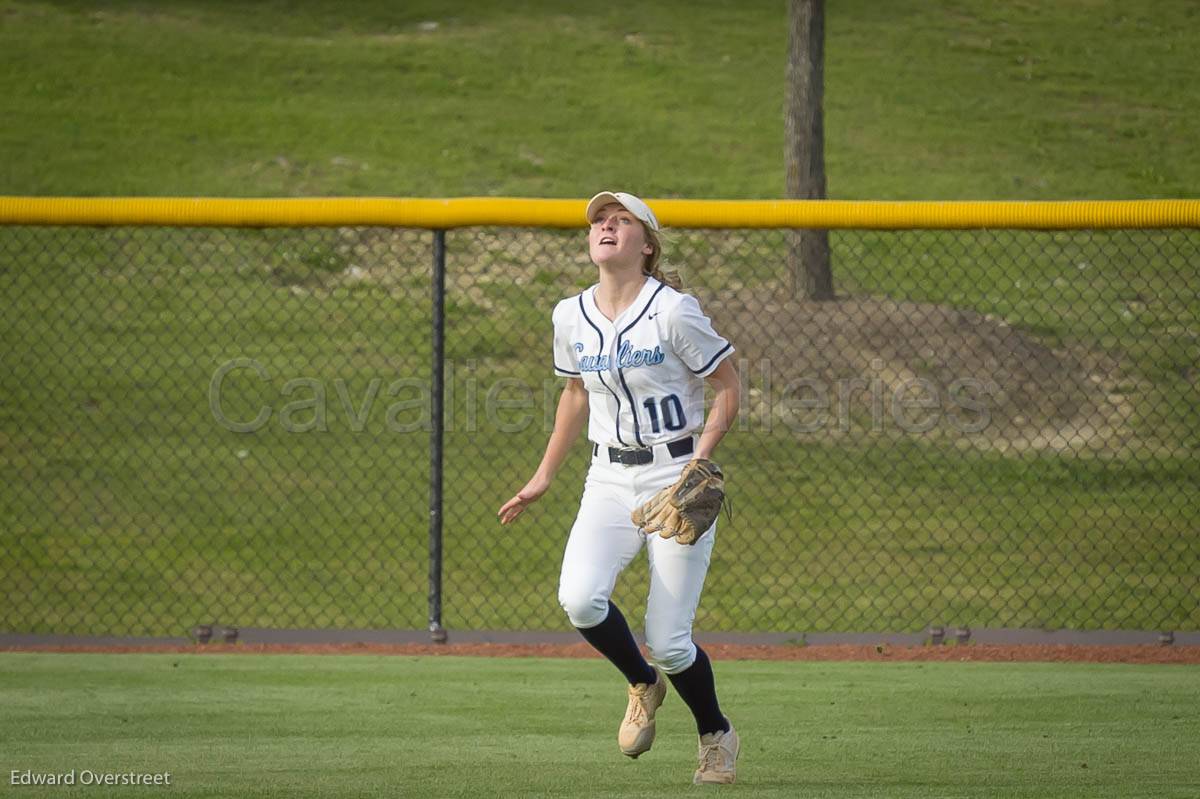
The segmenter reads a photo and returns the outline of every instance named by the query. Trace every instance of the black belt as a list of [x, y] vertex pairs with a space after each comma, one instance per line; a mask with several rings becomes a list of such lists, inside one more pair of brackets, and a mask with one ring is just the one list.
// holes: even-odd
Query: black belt
[[[648, 464], [653, 462], [653, 447], [631, 447], [623, 448], [607, 447], [609, 461], [613, 463], [619, 463], [627, 466]], [[666, 443], [666, 446], [673, 459], [692, 454], [694, 450], [694, 440], [691, 436]], [[599, 455], [600, 445], [593, 443], [593, 456]]]

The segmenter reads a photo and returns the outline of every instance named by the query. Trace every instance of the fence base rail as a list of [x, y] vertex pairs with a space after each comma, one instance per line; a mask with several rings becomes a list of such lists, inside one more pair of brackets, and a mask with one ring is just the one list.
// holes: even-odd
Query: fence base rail
[[[1051, 630], [1008, 628], [980, 628], [970, 630], [966, 640], [953, 636], [953, 629], [943, 640], [942, 646], [986, 645], [1117, 646], [1200, 646], [1200, 631], [1090, 630]], [[418, 645], [430, 643], [429, 630], [278, 629], [260, 628], [239, 628], [237, 645], [256, 646]], [[914, 633], [877, 632], [787, 633], [709, 633], [696, 635], [702, 645], [767, 646], [936, 646], [929, 631]], [[0, 650], [55, 648], [157, 648], [195, 645], [198, 650], [207, 646], [189, 637], [101, 636], [25, 633], [0, 633]], [[449, 633], [449, 642], [459, 644], [543, 645], [568, 645], [582, 642], [577, 632], [559, 631], [462, 630]], [[217, 635], [210, 643], [224, 643]]]

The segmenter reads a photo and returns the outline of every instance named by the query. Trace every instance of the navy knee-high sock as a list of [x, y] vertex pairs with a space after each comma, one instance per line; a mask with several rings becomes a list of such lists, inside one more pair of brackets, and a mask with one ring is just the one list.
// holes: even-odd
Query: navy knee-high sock
[[697, 724], [698, 734], [703, 735], [721, 731], [729, 731], [730, 725], [720, 710], [715, 687], [715, 680], [710, 661], [705, 652], [697, 645], [697, 652], [695, 662], [684, 671], [669, 676], [673, 686], [692, 712]]
[[656, 681], [656, 673], [642, 655], [625, 619], [617, 607], [609, 600], [607, 617], [600, 624], [590, 628], [577, 628], [583, 638], [618, 668], [630, 684], [643, 683], [652, 683]]

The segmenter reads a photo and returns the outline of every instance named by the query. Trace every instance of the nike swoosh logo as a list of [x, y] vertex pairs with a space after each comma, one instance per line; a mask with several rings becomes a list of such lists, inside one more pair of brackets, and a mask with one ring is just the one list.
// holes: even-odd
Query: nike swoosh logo
[[654, 318], [654, 317], [658, 315], [658, 311], [656, 313], [647, 315], [647, 319], [650, 320]]

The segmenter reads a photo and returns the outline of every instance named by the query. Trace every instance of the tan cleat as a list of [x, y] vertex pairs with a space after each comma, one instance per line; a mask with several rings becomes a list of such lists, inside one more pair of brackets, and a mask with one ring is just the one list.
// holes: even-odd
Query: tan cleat
[[667, 689], [665, 676], [656, 668], [657, 681], [652, 684], [636, 684], [628, 687], [629, 701], [626, 713], [619, 729], [618, 741], [621, 752], [634, 759], [651, 748], [655, 737], [655, 715], [657, 710], [663, 703]]
[[699, 766], [694, 776], [694, 784], [730, 784], [735, 782], [736, 770], [736, 763], [740, 749], [739, 737], [731, 724], [730, 731], [707, 734], [700, 737], [699, 754]]

